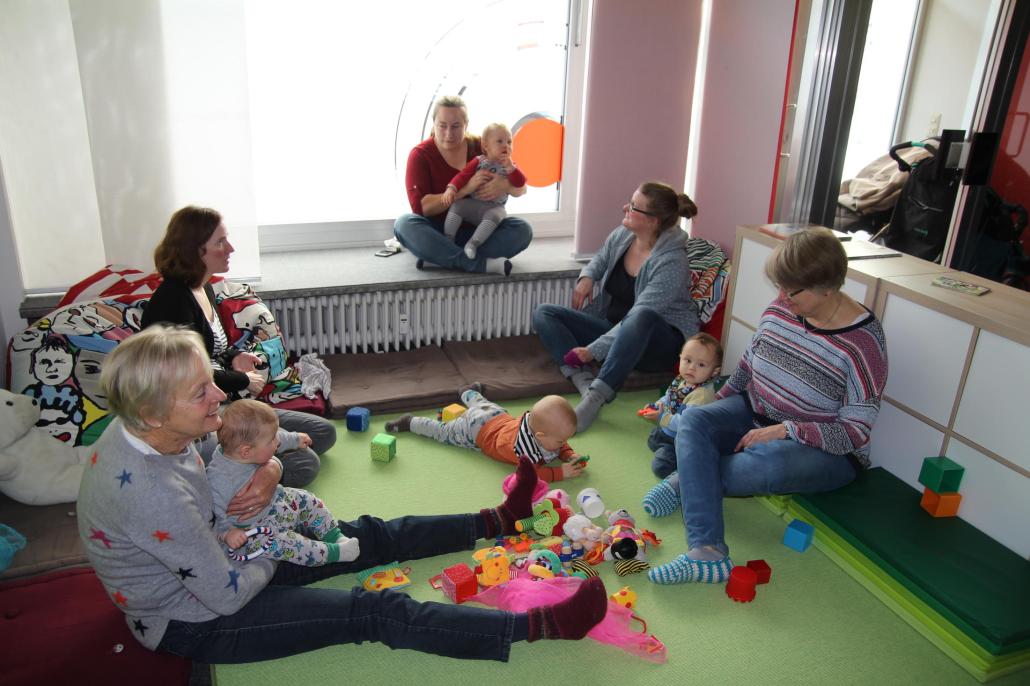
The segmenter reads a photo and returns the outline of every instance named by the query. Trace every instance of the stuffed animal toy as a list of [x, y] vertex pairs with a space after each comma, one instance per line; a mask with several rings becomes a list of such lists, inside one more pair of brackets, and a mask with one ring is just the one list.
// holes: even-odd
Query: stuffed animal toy
[[633, 560], [644, 561], [646, 557], [645, 549], [648, 544], [655, 546], [660, 544], [660, 540], [651, 532], [636, 527], [635, 519], [624, 509], [608, 513], [609, 527], [603, 532], [602, 541], [605, 547], [604, 560]]
[[40, 417], [40, 409], [35, 399], [0, 389], [0, 491], [18, 502], [30, 505], [44, 505], [76, 501], [84, 466], [92, 453], [89, 447], [74, 447], [35, 427]]

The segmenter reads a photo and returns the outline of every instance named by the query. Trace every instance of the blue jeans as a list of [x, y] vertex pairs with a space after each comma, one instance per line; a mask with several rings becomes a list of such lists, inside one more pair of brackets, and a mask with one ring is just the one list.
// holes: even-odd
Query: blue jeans
[[474, 231], [474, 227], [464, 227], [458, 231], [456, 242], [449, 239], [424, 216], [413, 214], [403, 214], [395, 221], [394, 234], [398, 241], [417, 258], [444, 268], [481, 273], [486, 271], [486, 258], [512, 258], [527, 248], [532, 238], [532, 227], [522, 218], [509, 216], [500, 223], [488, 240], [478, 247], [476, 259], [469, 259], [461, 248]]
[[[636, 307], [631, 310], [622, 321], [614, 342], [602, 363], [598, 377], [614, 391], [619, 390], [632, 370], [655, 371], [672, 371], [684, 342], [683, 335], [663, 319], [659, 313], [647, 307]], [[532, 319], [533, 327], [556, 363], [563, 366], [565, 353], [575, 347], [586, 346], [614, 327], [608, 320], [558, 305], [542, 304], [534, 310]]]
[[268, 586], [235, 614], [195, 623], [171, 620], [157, 649], [206, 663], [225, 664], [275, 659], [332, 645], [378, 641], [393, 649], [406, 648], [455, 658], [508, 660], [516, 616], [509, 612], [447, 603], [417, 602], [401, 591], [367, 592], [358, 587], [350, 591], [304, 587], [319, 580], [400, 560], [423, 558], [473, 548], [476, 542], [476, 514], [400, 518], [386, 521], [365, 515], [353, 522], [338, 522], [341, 533], [360, 540], [361, 554], [357, 560], [316, 567], [280, 564]]
[[722, 496], [747, 496], [792, 493], [815, 493], [837, 489], [851, 482], [857, 474], [847, 456], [832, 454], [788, 439], [771, 441], [752, 446], [740, 452], [733, 452], [740, 438], [754, 427], [752, 414], [744, 395], [734, 395], [683, 413], [676, 438], [676, 450], [683, 518], [690, 548], [706, 545], [725, 547]]
[[647, 441], [648, 447], [654, 454], [652, 461], [652, 472], [657, 477], [663, 479], [677, 470], [675, 447], [675, 438], [666, 434], [659, 425], [652, 429]]
[[307, 433], [313, 441], [309, 448], [301, 448], [279, 455], [283, 465], [283, 473], [280, 483], [285, 486], [300, 488], [312, 482], [320, 470], [320, 455], [333, 447], [337, 439], [335, 426], [324, 418], [313, 414], [288, 410], [277, 409], [276, 413], [281, 428], [288, 431]]

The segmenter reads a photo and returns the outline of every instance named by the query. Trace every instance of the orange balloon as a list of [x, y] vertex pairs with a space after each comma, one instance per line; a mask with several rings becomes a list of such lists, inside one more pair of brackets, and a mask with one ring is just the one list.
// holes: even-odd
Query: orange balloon
[[545, 187], [557, 183], [561, 178], [564, 126], [558, 122], [545, 117], [539, 117], [530, 120], [519, 127], [513, 136], [513, 148], [512, 159], [527, 178], [527, 185], [535, 187]]

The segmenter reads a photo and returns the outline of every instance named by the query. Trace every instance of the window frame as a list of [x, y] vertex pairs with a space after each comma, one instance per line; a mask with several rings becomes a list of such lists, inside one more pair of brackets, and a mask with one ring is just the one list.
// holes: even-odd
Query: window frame
[[[589, 9], [588, 3], [577, 0], [570, 0], [570, 10], [563, 122], [564, 128], [561, 181], [559, 185], [558, 210], [551, 212], [520, 213], [532, 226], [535, 237], [572, 237], [575, 229], [575, 213], [578, 197], [583, 100], [587, 58], [587, 42], [585, 38], [586, 14]], [[376, 246], [393, 237], [394, 217], [381, 219], [258, 225], [259, 253], [272, 253]]]

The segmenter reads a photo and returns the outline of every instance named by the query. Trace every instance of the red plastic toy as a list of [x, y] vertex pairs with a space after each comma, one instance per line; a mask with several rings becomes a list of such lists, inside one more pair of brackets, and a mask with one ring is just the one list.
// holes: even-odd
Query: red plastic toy
[[439, 575], [435, 576], [428, 581], [433, 588], [442, 589], [447, 597], [456, 603], [462, 603], [478, 593], [478, 582], [472, 569], [466, 563], [460, 563], [447, 568]]
[[756, 595], [757, 574], [754, 570], [746, 566], [742, 567], [737, 566], [732, 569], [726, 587], [726, 595], [737, 602], [749, 602], [753, 601]]
[[756, 560], [752, 560], [747, 562], [746, 566], [754, 571], [757, 577], [757, 584], [765, 584], [769, 582], [771, 577], [771, 567], [763, 560], [760, 559]]

